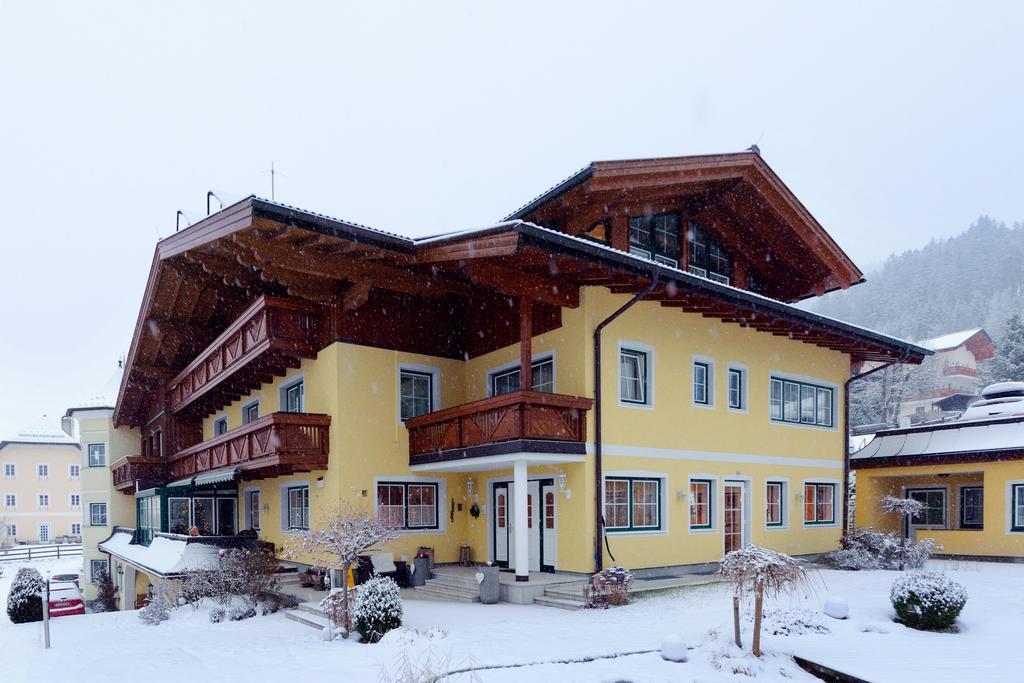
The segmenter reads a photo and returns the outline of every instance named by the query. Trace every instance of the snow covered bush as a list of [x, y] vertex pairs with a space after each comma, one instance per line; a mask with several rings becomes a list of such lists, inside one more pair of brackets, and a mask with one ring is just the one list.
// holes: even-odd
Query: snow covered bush
[[892, 585], [890, 598], [899, 622], [909, 627], [922, 630], [938, 630], [952, 626], [967, 601], [967, 590], [960, 584], [939, 573], [929, 573], [921, 572], [899, 577]]
[[226, 610], [222, 607], [216, 607], [210, 611], [208, 616], [211, 623], [219, 623], [225, 620], [226, 614]]
[[278, 583], [277, 573], [278, 562], [271, 552], [262, 548], [239, 548], [226, 551], [221, 560], [220, 571], [226, 574], [223, 580], [225, 590], [230, 594], [240, 596], [250, 611], [254, 613], [260, 600], [275, 590]]
[[253, 617], [256, 615], [255, 608], [244, 605], [237, 605], [228, 610], [228, 616], [231, 621], [239, 621]]
[[37, 621], [41, 621], [43, 617], [42, 599], [40, 595], [45, 586], [45, 581], [40, 573], [36, 569], [29, 567], [21, 567], [12, 581], [7, 603], [7, 613], [12, 623], [25, 623]]
[[590, 586], [585, 589], [584, 595], [587, 608], [595, 608], [602, 609], [612, 606], [618, 606], [628, 604], [628, 590], [634, 579], [632, 573], [621, 567], [616, 566], [601, 571], [591, 577]]
[[169, 610], [160, 600], [154, 599], [145, 605], [138, 613], [138, 618], [143, 624], [150, 625], [158, 625], [162, 622], [170, 619]]
[[922, 568], [927, 560], [931, 557], [935, 549], [942, 549], [929, 538], [917, 542], [903, 538], [895, 532], [877, 530], [864, 527], [856, 527], [848, 532], [840, 541], [841, 548], [826, 553], [823, 557], [824, 562], [834, 568], [848, 570], [867, 570], [878, 569], [895, 570], [900, 568], [901, 556], [904, 567], [914, 569]]
[[366, 642], [377, 643], [388, 631], [400, 627], [402, 622], [403, 610], [397, 583], [389, 577], [375, 576], [359, 587], [354, 614], [354, 626]]
[[97, 586], [97, 597], [92, 607], [93, 612], [109, 612], [117, 610], [117, 590], [108, 571], [100, 571], [96, 580]]

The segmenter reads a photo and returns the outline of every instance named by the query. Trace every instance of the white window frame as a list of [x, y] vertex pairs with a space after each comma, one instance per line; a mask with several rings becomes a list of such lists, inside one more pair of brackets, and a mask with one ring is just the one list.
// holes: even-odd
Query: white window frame
[[81, 507], [81, 493], [71, 493], [69, 497], [69, 502], [71, 507], [74, 508]]
[[96, 584], [97, 582], [99, 572], [97, 570], [97, 566], [101, 566], [101, 571], [105, 572], [109, 572], [109, 564], [107, 560], [94, 558], [89, 560], [89, 584]]
[[901, 496], [904, 498], [909, 498], [911, 492], [920, 491], [941, 491], [943, 496], [943, 518], [941, 524], [916, 524], [912, 522], [912, 518], [907, 520], [910, 529], [937, 530], [941, 530], [950, 529], [950, 491], [949, 486], [940, 484], [931, 485], [924, 484], [920, 485], [903, 486], [901, 490]]
[[48, 479], [49, 475], [49, 463], [37, 463], [37, 479]]
[[402, 374], [406, 372], [431, 376], [431, 404], [429, 412], [433, 412], [441, 409], [440, 383], [441, 375], [440, 368], [423, 364], [407, 363], [400, 363], [396, 375], [396, 411], [398, 422], [403, 425], [405, 421], [402, 417]]
[[[496, 376], [505, 374], [520, 368], [520, 363], [517, 359], [488, 369], [486, 376], [486, 397], [494, 397], [494, 380]], [[552, 368], [552, 387], [550, 393], [557, 393], [557, 363], [556, 354], [554, 350], [538, 352], [531, 357], [531, 367], [550, 361]]]
[[257, 409], [257, 417], [254, 419], [258, 419], [261, 417], [260, 410], [260, 398], [255, 398], [242, 404], [240, 410], [240, 420], [242, 425], [250, 424], [253, 420], [248, 418], [248, 411], [254, 407]]
[[[293, 412], [304, 413], [306, 412], [304, 384], [304, 375], [300, 374], [290, 378], [280, 386], [279, 393], [279, 403], [281, 412]], [[287, 397], [289, 390], [300, 384], [302, 385], [302, 392], [300, 410], [296, 411], [289, 411], [287, 408]]]
[[[731, 412], [743, 414], [748, 414], [749, 410], [748, 395], [749, 397], [749, 374], [747, 366], [736, 363], [729, 363], [727, 366], [726, 399], [726, 407]], [[731, 378], [733, 373], [738, 373], [740, 384], [740, 404], [737, 408], [731, 405]]]
[[73, 536], [81, 536], [81, 523], [73, 522], [70, 527], [70, 534]]
[[[108, 514], [108, 506], [106, 502], [91, 502], [88, 504], [89, 522], [88, 526], [93, 527], [104, 527], [108, 526], [109, 519]], [[102, 506], [102, 523], [96, 523], [95, 518], [94, 508], [98, 506]]]
[[17, 469], [15, 463], [4, 463], [4, 478], [10, 477], [11, 478], [16, 477], [16, 473]]
[[[714, 359], [707, 356], [699, 355], [693, 355], [691, 358], [691, 389], [690, 393], [691, 403], [693, 407], [704, 409], [714, 409], [716, 406], [716, 384], [715, 380], [716, 368]], [[698, 365], [706, 366], [705, 391], [706, 402], [697, 402], [694, 390], [696, 382], [696, 369]]]
[[[37, 537], [40, 543], [51, 543], [52, 541], [51, 527], [50, 523], [39, 523], [38, 526], [38, 535]], [[45, 530], [45, 538], [43, 538], [44, 534], [44, 528]]]
[[[212, 424], [212, 437], [215, 438], [221, 436], [229, 431], [229, 422], [226, 414], [223, 413], [215, 417]], [[218, 425], [222, 424], [225, 430], [218, 434]]]
[[245, 516], [244, 521], [246, 529], [252, 529], [258, 532], [261, 530], [261, 526], [253, 526], [252, 515], [253, 511], [252, 502], [252, 494], [257, 494], [258, 498], [258, 507], [256, 511], [257, 516], [261, 525], [263, 521], [263, 494], [261, 488], [251, 487], [243, 490], [244, 502], [244, 512]]
[[[655, 348], [648, 344], [633, 340], [619, 339], [614, 364], [614, 370], [617, 380], [617, 397], [619, 406], [641, 409], [653, 410], [655, 405], [655, 389], [656, 367]], [[623, 385], [621, 373], [621, 356], [623, 351], [646, 354], [645, 401], [641, 403], [623, 400]]]
[[[303, 530], [294, 530], [289, 527], [289, 507], [288, 490], [294, 488], [304, 486], [309, 489], [308, 508], [309, 506], [308, 515], [310, 524], [313, 524], [313, 482], [309, 480], [293, 480], [279, 484], [279, 529], [282, 534], [297, 535], [303, 533]], [[263, 529], [267, 528], [262, 518], [261, 525]], [[261, 500], [264, 495], [261, 490]]]
[[9, 508], [17, 508], [17, 493], [4, 493], [4, 507]]
[[7, 523], [6, 525], [7, 529], [7, 533], [9, 537], [16, 538], [17, 536], [17, 523]]
[[69, 478], [76, 478], [80, 477], [81, 471], [81, 465], [77, 463], [70, 463], [69, 466]]
[[[107, 464], [107, 458], [106, 454], [107, 450], [107, 444], [104, 442], [95, 442], [91, 443], [88, 443], [86, 447], [86, 460], [89, 467], [105, 467]], [[98, 446], [102, 448], [102, 462], [97, 464], [93, 464], [92, 451], [94, 446]]]
[[45, 492], [37, 494], [37, 505], [39, 509], [50, 509], [50, 494]]
[[[684, 513], [686, 521], [687, 530], [689, 534], [714, 534], [719, 532], [720, 519], [722, 514], [720, 489], [721, 485], [719, 474], [693, 473], [686, 478], [686, 508]], [[710, 496], [709, 507], [711, 525], [707, 527], [701, 526], [692, 526], [690, 508], [692, 503], [691, 498], [691, 488], [694, 481], [699, 482], [710, 482], [709, 491]]]

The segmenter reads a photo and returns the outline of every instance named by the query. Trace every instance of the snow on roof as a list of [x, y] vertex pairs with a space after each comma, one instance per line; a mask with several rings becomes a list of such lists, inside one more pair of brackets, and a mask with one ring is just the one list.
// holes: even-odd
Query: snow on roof
[[74, 410], [85, 409], [108, 408], [112, 409], [115, 405], [119, 391], [124, 369], [122, 364], [119, 364], [100, 390], [95, 394], [83, 400], [76, 402], [72, 407], [68, 409], [68, 413]]
[[197, 542], [185, 536], [162, 534], [155, 536], [149, 546], [131, 543], [135, 530], [116, 526], [114, 532], [109, 538], [98, 545], [98, 549], [116, 556], [145, 570], [149, 570], [162, 576], [177, 575], [187, 570], [216, 568], [219, 561], [219, 548], [212, 544]]
[[72, 445], [77, 447], [78, 443], [61, 429], [60, 422], [44, 415], [30, 425], [20, 430], [17, 434], [5, 439], [4, 442]]
[[967, 422], [953, 422], [880, 432], [862, 449], [851, 455], [851, 462], [861, 462], [873, 459], [898, 457], [902, 458], [960, 454], [967, 454], [1024, 449], [1024, 418], [1014, 416]]
[[923, 340], [917, 342], [918, 345], [936, 351], [948, 350], [956, 348], [966, 343], [970, 338], [983, 331], [983, 328], [972, 328], [935, 337]]

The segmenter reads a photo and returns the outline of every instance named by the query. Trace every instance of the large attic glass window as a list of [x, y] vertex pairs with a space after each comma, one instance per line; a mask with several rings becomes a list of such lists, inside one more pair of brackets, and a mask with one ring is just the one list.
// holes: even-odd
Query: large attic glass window
[[629, 218], [629, 233], [630, 253], [645, 258], [673, 267], [678, 267], [679, 263], [680, 237], [678, 216], [674, 214], [660, 214]]
[[732, 268], [732, 260], [728, 251], [708, 234], [705, 230], [695, 223], [691, 222], [687, 231], [687, 236], [689, 251], [689, 261], [687, 265], [687, 270], [694, 274], [727, 284], [731, 284]]

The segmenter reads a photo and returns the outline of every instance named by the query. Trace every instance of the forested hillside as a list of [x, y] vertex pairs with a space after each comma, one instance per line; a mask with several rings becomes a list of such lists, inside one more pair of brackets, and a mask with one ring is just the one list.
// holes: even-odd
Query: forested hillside
[[1024, 224], [1015, 224], [1011, 227], [983, 215], [965, 232], [955, 237], [932, 241], [922, 248], [891, 256], [878, 271], [866, 274], [867, 281], [848, 290], [835, 292], [806, 305], [810, 310], [912, 340], [917, 340], [972, 327], [984, 327], [998, 342], [1010, 314], [1024, 312]]

